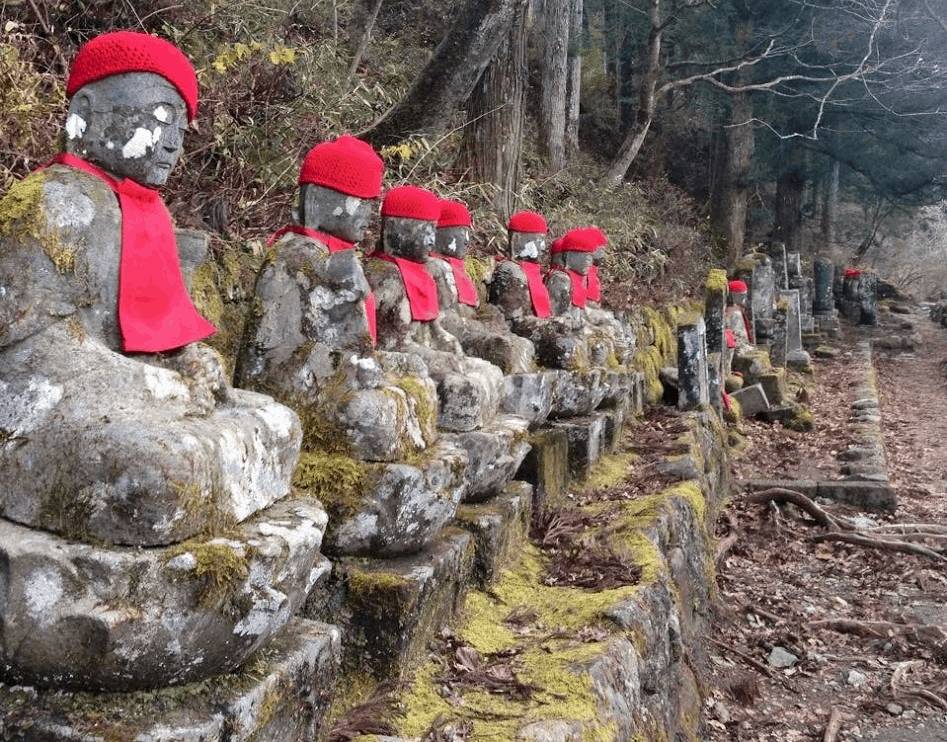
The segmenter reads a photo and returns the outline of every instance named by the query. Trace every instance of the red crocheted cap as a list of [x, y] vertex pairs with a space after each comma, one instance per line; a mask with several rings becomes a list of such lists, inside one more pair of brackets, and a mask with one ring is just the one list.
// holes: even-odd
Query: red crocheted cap
[[349, 135], [343, 135], [334, 140], [318, 144], [309, 151], [303, 162], [298, 179], [299, 184], [307, 183], [325, 187], [342, 193], [360, 198], [376, 198], [380, 195], [384, 165], [382, 160], [370, 144]]
[[193, 121], [197, 114], [198, 84], [195, 70], [186, 56], [170, 41], [148, 34], [130, 31], [118, 31], [97, 36], [83, 45], [72, 63], [65, 93], [69, 99], [84, 86], [111, 76], [125, 73], [146, 72], [160, 75], [176, 88], [186, 103], [189, 121]]
[[521, 211], [512, 215], [509, 220], [507, 226], [509, 231], [527, 233], [548, 233], [548, 227], [546, 221], [540, 214], [530, 211]]
[[392, 217], [409, 218], [427, 221], [437, 222], [440, 215], [440, 201], [434, 193], [426, 189], [414, 186], [401, 186], [390, 189], [384, 199], [381, 209], [381, 215], [385, 217]]
[[845, 269], [844, 276], [846, 278], [851, 278], [856, 277], [862, 274], [862, 270], [851, 268]]
[[598, 245], [585, 234], [585, 230], [572, 230], [553, 242], [550, 248], [550, 253], [552, 254], [569, 251], [584, 252], [594, 252], [598, 249]]
[[735, 279], [728, 282], [728, 291], [731, 293], [746, 293], [748, 290], [747, 284], [741, 280]]
[[597, 248], [606, 246], [608, 242], [607, 236], [599, 227], [591, 226], [581, 230], [576, 230], [580, 232], [596, 245]]
[[471, 214], [464, 203], [457, 201], [444, 199], [440, 201], [440, 213], [437, 224], [437, 228], [442, 228], [464, 226], [468, 227], [472, 226]]

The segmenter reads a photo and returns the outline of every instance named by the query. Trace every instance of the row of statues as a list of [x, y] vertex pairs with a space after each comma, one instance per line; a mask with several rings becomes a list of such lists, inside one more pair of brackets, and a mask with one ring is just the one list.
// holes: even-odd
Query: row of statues
[[[253, 306], [232, 380], [220, 355], [204, 342], [216, 330], [191, 303], [169, 212], [158, 191], [182, 154], [184, 131], [197, 114], [198, 82], [190, 61], [172, 43], [143, 33], [117, 32], [93, 38], [80, 49], [70, 71], [64, 153], [13, 186], [0, 204], [0, 531], [0, 580], [7, 592], [0, 608], [0, 662], [4, 679], [65, 687], [123, 689], [177, 684], [236, 666], [286, 625], [324, 568], [321, 553], [396, 555], [424, 547], [463, 499], [488, 497], [512, 477], [524, 456], [527, 427], [546, 418], [587, 413], [619, 390], [635, 339], [618, 318], [602, 308], [598, 273], [607, 239], [597, 228], [572, 230], [547, 246], [548, 227], [539, 213], [521, 212], [509, 218], [509, 256], [496, 260], [488, 288], [477, 287], [464, 263], [473, 225], [467, 206], [414, 186], [391, 188], [381, 201], [379, 247], [361, 258], [356, 250], [382, 194], [383, 162], [369, 145], [348, 135], [317, 145], [307, 154], [299, 173], [298, 221], [276, 232], [256, 282]], [[302, 455], [320, 450], [374, 465], [374, 490], [358, 494], [334, 523], [294, 478]], [[214, 590], [230, 585], [224, 600]]]

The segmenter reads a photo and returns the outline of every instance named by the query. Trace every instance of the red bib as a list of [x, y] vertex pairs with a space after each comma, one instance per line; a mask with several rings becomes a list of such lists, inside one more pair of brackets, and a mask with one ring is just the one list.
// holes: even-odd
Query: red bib
[[471, 279], [467, 273], [464, 261], [460, 258], [439, 254], [431, 256], [445, 261], [450, 264], [452, 271], [457, 292], [459, 302], [469, 306], [476, 307], [479, 302], [476, 288]]
[[[279, 238], [288, 233], [304, 235], [326, 245], [330, 253], [338, 252], [355, 248], [355, 244], [316, 230], [298, 225], [287, 225], [276, 232], [269, 238], [267, 245], [272, 246]], [[375, 296], [373, 292], [369, 292], [364, 301], [367, 318], [367, 322], [373, 346], [377, 344], [377, 328]]]
[[586, 298], [591, 301], [598, 302], [601, 300], [601, 287], [598, 272], [598, 267], [592, 264], [589, 268], [586, 278]]
[[562, 267], [556, 266], [549, 271], [550, 274], [557, 271], [562, 272], [568, 275], [570, 279], [572, 288], [571, 295], [571, 302], [573, 306], [580, 308], [585, 308], [587, 299], [586, 290], [586, 276]]
[[75, 156], [63, 153], [52, 161], [81, 170], [99, 178], [117, 195], [122, 216], [118, 303], [118, 319], [124, 350], [128, 352], [158, 352], [175, 349], [212, 335], [217, 329], [197, 311], [185, 287], [170, 215], [158, 191], [141, 185], [130, 179], [117, 180], [95, 166]]
[[368, 257], [378, 258], [393, 263], [398, 267], [409, 302], [412, 319], [418, 321], [429, 321], [435, 319], [439, 316], [439, 306], [435, 281], [422, 264], [406, 259], [390, 255], [381, 251], [369, 253]]
[[532, 304], [535, 316], [542, 318], [547, 318], [551, 316], [551, 305], [548, 291], [543, 281], [541, 267], [539, 263], [527, 261], [516, 261], [526, 276]]

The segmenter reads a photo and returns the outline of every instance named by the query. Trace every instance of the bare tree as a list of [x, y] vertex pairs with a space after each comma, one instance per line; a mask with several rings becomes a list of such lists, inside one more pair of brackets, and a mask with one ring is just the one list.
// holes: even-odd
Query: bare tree
[[567, 154], [573, 154], [579, 150], [579, 123], [581, 88], [582, 59], [583, 21], [583, 0], [571, 0], [567, 68], [567, 79], [565, 137], [565, 147]]
[[541, 0], [537, 21], [537, 29], [542, 49], [542, 80], [539, 113], [540, 147], [547, 158], [550, 170], [557, 171], [565, 166], [565, 152], [566, 111], [568, 84], [568, 61], [570, 18], [570, 0]]

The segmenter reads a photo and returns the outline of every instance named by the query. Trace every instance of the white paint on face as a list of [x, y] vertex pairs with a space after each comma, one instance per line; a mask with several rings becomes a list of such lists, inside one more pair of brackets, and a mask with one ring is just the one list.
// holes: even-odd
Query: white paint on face
[[449, 253], [453, 255], [459, 250], [457, 240], [458, 239], [454, 238], [450, 240], [447, 246]]
[[[140, 127], [135, 130], [133, 137], [122, 146], [122, 156], [128, 159], [135, 159], [143, 157], [148, 154], [149, 148], [153, 147], [156, 141], [151, 132]], [[160, 128], [157, 129], [160, 135]]]
[[68, 138], [73, 139], [80, 138], [85, 132], [87, 125], [86, 121], [76, 113], [71, 113], [67, 118], [65, 126]]
[[538, 243], [534, 241], [528, 241], [522, 245], [520, 252], [520, 256], [526, 258], [531, 258], [535, 259], [539, 257], [539, 250]]
[[337, 217], [342, 215], [345, 211], [342, 206], [338, 206], [332, 211], [333, 216]]
[[353, 217], [358, 211], [362, 203], [362, 199], [350, 196], [345, 199], [344, 205], [345, 213]]
[[105, 146], [106, 146], [106, 149], [110, 150], [114, 150], [115, 146], [115, 143], [111, 141], [108, 141]]
[[172, 119], [172, 113], [167, 109], [163, 106], [158, 106], [153, 113], [154, 118], [164, 124], [170, 123]]

